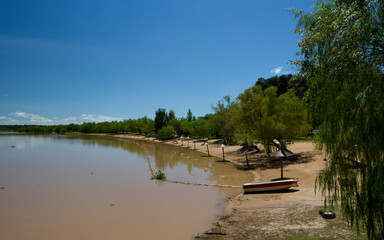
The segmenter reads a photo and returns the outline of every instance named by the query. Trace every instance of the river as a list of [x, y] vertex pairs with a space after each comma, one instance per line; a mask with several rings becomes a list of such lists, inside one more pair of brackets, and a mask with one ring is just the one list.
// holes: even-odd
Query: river
[[238, 170], [233, 164], [221, 162], [217, 158], [207, 157], [202, 153], [175, 146], [145, 141], [125, 139], [121, 140], [103, 136], [65, 136], [43, 135], [22, 135], [0, 134], [0, 239], [25, 240], [61, 240], [90, 239], [94, 240], [121, 239], [192, 239], [195, 235], [208, 229], [220, 215], [224, 214], [226, 199], [239, 193], [243, 190], [180, 184], [149, 179], [151, 175], [148, 165], [148, 158], [154, 170], [160, 170], [165, 173], [168, 179], [196, 183], [241, 185], [252, 179], [252, 174]]

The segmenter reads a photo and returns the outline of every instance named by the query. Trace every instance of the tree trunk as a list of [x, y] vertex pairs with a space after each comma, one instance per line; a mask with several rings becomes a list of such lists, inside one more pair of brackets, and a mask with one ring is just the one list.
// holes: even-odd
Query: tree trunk
[[286, 144], [286, 140], [284, 139], [277, 139], [278, 143], [279, 141], [279, 146], [277, 146], [279, 149], [279, 151], [280, 149], [285, 157], [285, 151], [288, 150]]
[[281, 179], [285, 178], [283, 176], [283, 158], [284, 160], [286, 159], [286, 155], [285, 151], [287, 150], [286, 143], [287, 142], [283, 139], [276, 139], [278, 140], [280, 145], [280, 149], [282, 153], [285, 156], [280, 158], [281, 168]]
[[[284, 178], [283, 173], [283, 162], [282, 158], [283, 160], [282, 156], [280, 159], [281, 167], [281, 179], [283, 179]], [[284, 156], [284, 158], [285, 158], [285, 157]]]

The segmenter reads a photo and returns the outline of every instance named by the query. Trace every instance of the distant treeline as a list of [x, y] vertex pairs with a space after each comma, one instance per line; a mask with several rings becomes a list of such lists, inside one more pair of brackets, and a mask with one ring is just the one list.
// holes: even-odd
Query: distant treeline
[[[221, 138], [229, 141], [238, 140], [246, 141], [250, 139], [258, 139], [262, 138], [256, 129], [262, 127], [263, 121], [267, 120], [279, 127], [279, 129], [272, 129], [275, 133], [279, 132], [279, 136], [272, 137], [285, 137], [280, 131], [285, 129], [285, 124], [289, 122], [288, 115], [281, 116], [287, 106], [294, 104], [297, 109], [301, 109], [299, 114], [302, 114], [305, 109], [300, 99], [302, 98], [306, 89], [305, 81], [299, 80], [292, 75], [283, 75], [265, 79], [259, 78], [255, 85], [239, 95], [236, 101], [232, 101], [229, 96], [226, 96], [215, 105], [211, 106], [215, 113], [196, 118], [189, 109], [185, 117], [179, 118], [175, 118], [175, 111], [159, 108], [155, 114], [155, 119], [146, 117], [121, 121], [103, 122], [98, 123], [92, 122], [85, 122], [81, 124], [55, 125], [45, 126], [41, 125], [5, 126], [0, 126], [0, 131], [8, 131], [44, 133], [57, 133], [61, 134], [73, 132], [86, 133], [104, 133], [113, 134], [124, 133], [148, 135], [155, 135], [161, 139], [169, 139], [175, 136], [187, 136], [199, 138]], [[302, 134], [295, 125], [300, 124], [307, 127], [306, 117], [304, 121], [295, 119], [288, 127], [296, 129], [296, 134]], [[249, 106], [242, 102], [241, 98], [246, 97], [246, 93], [260, 97], [246, 101], [252, 103]], [[246, 114], [253, 114], [259, 116], [256, 120], [251, 118]], [[257, 121], [251, 127], [247, 123], [247, 119], [250, 121]], [[286, 122], [277, 122], [276, 117], [281, 120]], [[295, 113], [289, 113], [293, 116]]]
[[113, 134], [121, 132], [126, 132], [143, 133], [145, 130], [145, 125], [154, 120], [144, 117], [143, 118], [132, 120], [105, 122], [96, 123], [94, 122], [85, 122], [81, 124], [56, 125], [4, 125], [0, 126], [0, 131], [24, 132], [31, 133], [31, 132], [38, 133], [51, 133], [53, 132], [62, 134], [70, 132], [91, 133], [111, 133]]

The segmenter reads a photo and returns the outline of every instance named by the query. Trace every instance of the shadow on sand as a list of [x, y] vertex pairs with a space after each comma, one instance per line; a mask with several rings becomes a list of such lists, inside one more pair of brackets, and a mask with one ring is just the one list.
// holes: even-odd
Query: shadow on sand
[[244, 193], [244, 195], [259, 194], [271, 194], [280, 193], [285, 194], [290, 193], [297, 192], [300, 190], [298, 189], [285, 189], [287, 190], [282, 190], [270, 191], [266, 191], [254, 192]]
[[[280, 159], [278, 158], [268, 158], [265, 153], [252, 153], [248, 155], [249, 157], [249, 163], [250, 169], [254, 169], [258, 168], [265, 169], [277, 169], [281, 167]], [[315, 161], [315, 155], [317, 155], [313, 152], [302, 152], [304, 153], [299, 153], [294, 155], [294, 156], [283, 159], [283, 162], [284, 166], [287, 166], [295, 164], [309, 163]], [[245, 159], [243, 160], [237, 161], [243, 165], [238, 167], [241, 170], [248, 170], [248, 169], [244, 169], [244, 165], [245, 167], [246, 168], [247, 163]]]

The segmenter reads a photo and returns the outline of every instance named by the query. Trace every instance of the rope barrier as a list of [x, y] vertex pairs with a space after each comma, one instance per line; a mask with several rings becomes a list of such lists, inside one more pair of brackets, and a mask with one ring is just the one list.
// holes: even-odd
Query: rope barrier
[[150, 160], [148, 155], [145, 149], [144, 150], [147, 157], [147, 160], [150, 171], [152, 176], [154, 177], [155, 176], [154, 173], [153, 169], [152, 169]]
[[[198, 186], [218, 187], [225, 188], [242, 188], [242, 186], [225, 185], [215, 184], [197, 183], [186, 182], [180, 181], [171, 180], [165, 179], [161, 179], [163, 180], [158, 180], [161, 181], [171, 182], [173, 183], [189, 185]], [[144, 152], [145, 152], [147, 158], [148, 166], [152, 176], [154, 177], [155, 175], [150, 161], [149, 156], [146, 150], [142, 145], [138, 144], [139, 145], [144, 148]]]
[[179, 181], [177, 181], [165, 179], [163, 180], [158, 180], [161, 181], [165, 181], [175, 183], [188, 185], [199, 186], [217, 187], [226, 188], [242, 188], [242, 186], [225, 185], [215, 184], [198, 183], [185, 182]]

